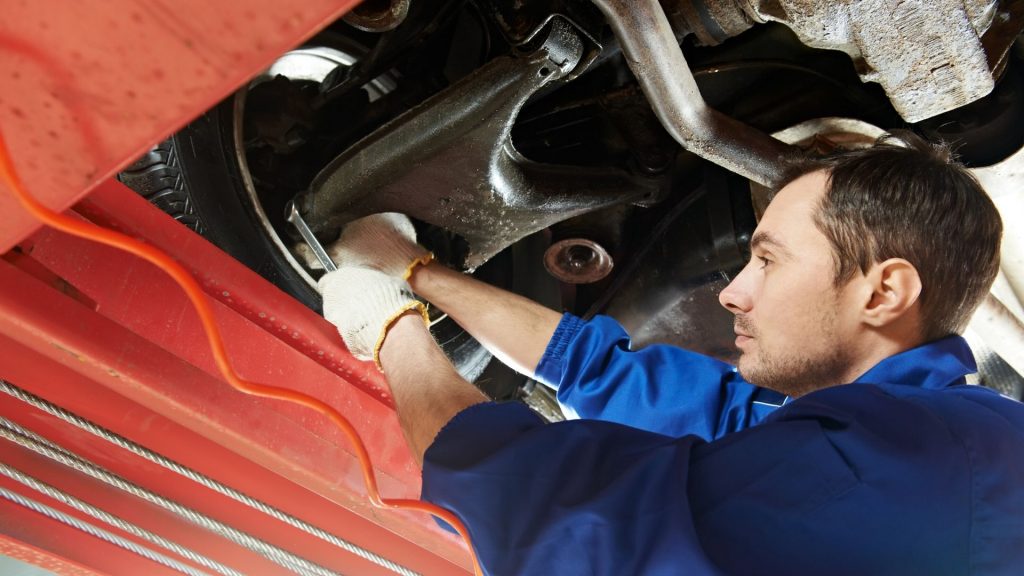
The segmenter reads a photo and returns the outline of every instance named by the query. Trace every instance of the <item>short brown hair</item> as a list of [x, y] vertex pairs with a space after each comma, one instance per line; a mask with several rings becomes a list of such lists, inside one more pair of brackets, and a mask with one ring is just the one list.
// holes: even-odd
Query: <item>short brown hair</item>
[[891, 258], [904, 258], [916, 268], [922, 282], [921, 303], [922, 338], [929, 341], [962, 331], [989, 290], [998, 272], [1002, 223], [998, 211], [975, 177], [957, 161], [946, 144], [929, 142], [908, 131], [898, 131], [880, 138], [871, 148], [842, 152], [823, 159], [809, 159], [794, 165], [787, 174], [786, 183], [808, 173], [823, 170], [829, 174], [828, 188], [815, 213], [815, 222], [832, 246], [835, 264], [834, 279], [836, 287], [846, 284], [858, 269], [865, 273], [872, 264]]

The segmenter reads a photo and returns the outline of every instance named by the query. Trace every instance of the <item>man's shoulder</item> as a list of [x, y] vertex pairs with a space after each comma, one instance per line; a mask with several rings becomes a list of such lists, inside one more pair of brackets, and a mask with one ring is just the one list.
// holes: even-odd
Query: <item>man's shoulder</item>
[[928, 407], [948, 420], [958, 421], [963, 420], [968, 421], [978, 418], [998, 417], [1006, 420], [1024, 433], [1024, 404], [1001, 394], [993, 389], [978, 385], [960, 384], [937, 389], [933, 389], [904, 385], [880, 384], [875, 386], [892, 398], [917, 405]]
[[857, 409], [863, 406], [873, 407], [882, 404], [929, 407], [942, 412], [952, 411], [950, 417], [967, 416], [976, 413], [998, 413], [1024, 424], [1024, 404], [985, 386], [964, 384], [935, 388], [928, 388], [904, 384], [870, 383], [855, 383], [821, 389], [794, 401], [791, 405], [831, 406]]
[[984, 452], [1012, 452], [1024, 458], [1024, 404], [982, 386], [958, 385], [935, 389], [924, 388], [910, 385], [858, 383], [819, 390], [795, 401], [773, 414], [776, 419], [818, 419], [827, 428], [838, 430], [848, 429], [913, 439], [930, 443], [948, 443], [973, 449], [981, 447]]

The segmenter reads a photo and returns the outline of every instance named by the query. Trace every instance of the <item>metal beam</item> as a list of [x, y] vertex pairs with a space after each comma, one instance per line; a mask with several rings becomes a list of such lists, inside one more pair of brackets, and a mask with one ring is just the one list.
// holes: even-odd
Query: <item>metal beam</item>
[[[40, 0], [4, 3], [0, 31], [0, 126], [23, 178], [37, 197], [60, 211], [154, 145], [234, 91], [279, 56], [346, 12], [358, 0], [307, 0], [299, 4], [267, 0], [248, 0], [242, 4], [228, 0], [83, 0], [75, 2]], [[0, 254], [39, 226], [6, 194], [0, 192], [0, 214], [5, 214], [0, 230]]]
[[[160, 443], [173, 459], [195, 460], [205, 449], [212, 452], [200, 469], [245, 492], [259, 494], [287, 510], [313, 492], [321, 504], [307, 508], [306, 520], [423, 574], [449, 574], [469, 567], [461, 541], [439, 528], [429, 517], [373, 509], [366, 503], [357, 464], [343, 438], [330, 423], [301, 408], [237, 394], [217, 376], [196, 317], [180, 291], [155, 268], [128, 255], [45, 229], [23, 243], [18, 266], [0, 260], [0, 353], [5, 359], [0, 375], [57, 404], [71, 403], [107, 424], [132, 415], [133, 425], [122, 433], [148, 446], [150, 421], [164, 421], [187, 441]], [[89, 217], [145, 237], [196, 270], [209, 293], [219, 296], [215, 308], [237, 368], [250, 379], [289, 386], [328, 400], [352, 420], [373, 453], [382, 493], [390, 497], [416, 497], [419, 493], [419, 471], [409, 455], [392, 408], [376, 372], [349, 357], [331, 325], [113, 181], [81, 207]], [[263, 489], [270, 477], [278, 477], [276, 495]], [[236, 462], [249, 462], [243, 473], [232, 473]]]

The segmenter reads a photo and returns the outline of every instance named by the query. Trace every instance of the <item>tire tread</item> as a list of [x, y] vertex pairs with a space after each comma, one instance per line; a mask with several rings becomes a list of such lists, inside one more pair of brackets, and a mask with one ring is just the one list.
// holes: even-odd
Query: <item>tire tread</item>
[[117, 176], [120, 181], [179, 222], [200, 234], [204, 233], [205, 226], [196, 210], [178, 162], [178, 155], [172, 138], [160, 143], [127, 167]]

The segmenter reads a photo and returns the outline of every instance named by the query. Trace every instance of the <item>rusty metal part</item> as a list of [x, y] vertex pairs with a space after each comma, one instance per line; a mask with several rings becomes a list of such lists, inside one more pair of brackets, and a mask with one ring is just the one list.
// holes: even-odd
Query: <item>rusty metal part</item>
[[738, 2], [731, 0], [722, 1], [686, 0], [666, 0], [662, 2], [666, 15], [677, 35], [682, 37], [691, 33], [695, 35], [700, 43], [707, 46], [714, 46], [749, 29], [755, 23], [743, 10]]
[[688, 150], [698, 155], [760, 184], [771, 186], [780, 179], [786, 160], [796, 152], [790, 147], [753, 128], [708, 107], [702, 97], [665, 14], [656, 0], [593, 0], [609, 21], [629, 64], [662, 124], [675, 140]]
[[1003, 0], [999, 5], [991, 24], [981, 36], [981, 41], [987, 55], [990, 70], [995, 78], [1001, 78], [1009, 60], [1010, 50], [1024, 31], [1024, 0]]
[[552, 19], [557, 18], [572, 24], [584, 43], [584, 53], [577, 68], [562, 79], [568, 81], [588, 70], [591, 63], [604, 54], [601, 37], [604, 22], [600, 12], [587, 3], [574, 0], [550, 0], [545, 2], [480, 2], [477, 7], [485, 13], [501, 32], [507, 42], [518, 49], [532, 45], [549, 27]]
[[309, 192], [295, 200], [305, 219], [316, 234], [334, 229], [358, 217], [378, 212], [397, 211], [453, 232], [466, 241], [467, 252], [458, 264], [471, 270], [521, 238], [570, 217], [603, 207], [634, 200], [657, 192], [660, 183], [654, 179], [634, 176], [621, 169], [565, 166], [531, 162], [517, 152], [508, 136], [521, 107], [537, 90], [573, 72], [582, 55], [583, 46], [572, 25], [555, 18], [541, 47], [528, 55], [497, 57], [462, 81], [407, 112], [337, 157], [314, 179]]
[[586, 284], [596, 282], [608, 276], [614, 267], [613, 259], [601, 245], [591, 240], [583, 238], [570, 238], [556, 242], [549, 247], [544, 256], [544, 264], [547, 271], [553, 276], [563, 282], [574, 284]]
[[405, 19], [409, 10], [410, 0], [365, 0], [342, 18], [345, 22], [362, 31], [374, 33], [379, 33], [392, 30], [401, 24]]
[[679, 35], [693, 32], [703, 44], [715, 45], [742, 32], [757, 23], [779, 22], [793, 30], [804, 44], [812, 47], [844, 51], [851, 57], [863, 81], [880, 83], [896, 109], [907, 122], [916, 122], [965, 105], [989, 94], [1004, 62], [1009, 43], [1020, 32], [1024, 19], [1019, 0], [1000, 3], [996, 0], [941, 0], [893, 2], [886, 0], [863, 0], [855, 2], [832, 2], [824, 0], [673, 0], [665, 4]]
[[551, 25], [553, 21], [557, 20], [563, 24], [571, 25], [573, 33], [578, 36], [583, 45], [581, 54], [574, 69], [560, 78], [564, 82], [569, 82], [585, 72], [601, 55], [603, 48], [596, 35], [582, 26], [575, 20], [559, 13], [551, 13], [547, 17], [516, 44], [518, 49], [528, 45], [544, 35]]
[[[774, 138], [798, 148], [808, 155], [820, 157], [842, 150], [855, 149], [869, 147], [886, 133], [883, 129], [858, 119], [837, 117], [826, 117], [808, 120], [772, 134]], [[750, 186], [755, 215], [759, 221], [776, 191], [752, 182]]]

